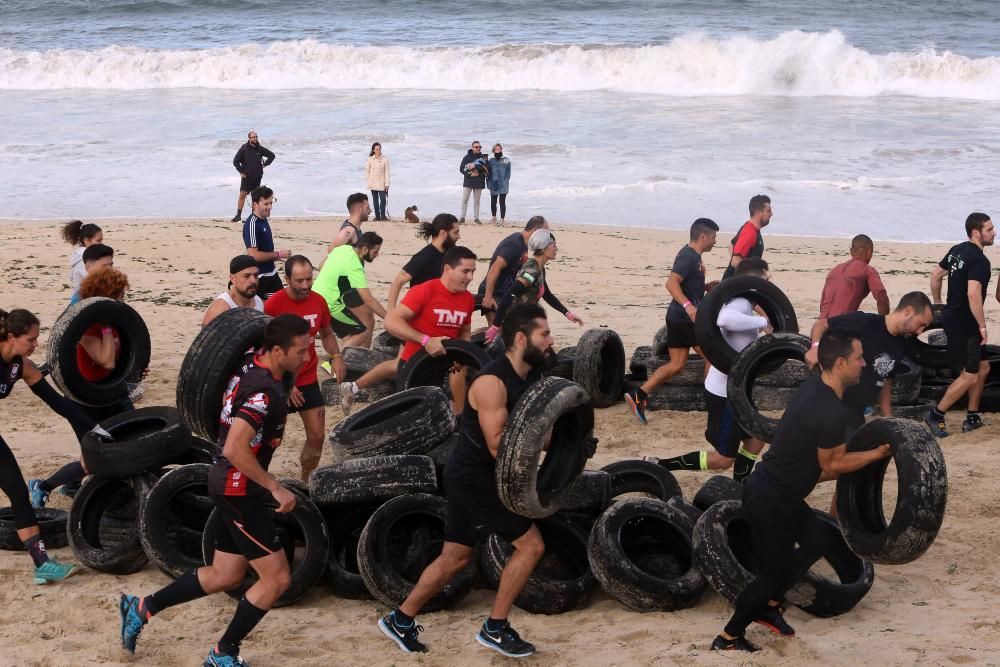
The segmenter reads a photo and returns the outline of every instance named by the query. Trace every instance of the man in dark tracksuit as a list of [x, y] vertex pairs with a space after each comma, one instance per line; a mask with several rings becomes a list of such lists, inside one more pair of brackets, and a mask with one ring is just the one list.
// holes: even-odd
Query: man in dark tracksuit
[[240, 222], [242, 218], [242, 211], [247, 195], [261, 183], [264, 168], [271, 164], [275, 158], [275, 154], [261, 145], [256, 132], [252, 130], [248, 133], [248, 142], [241, 146], [233, 160], [233, 165], [242, 177], [236, 214], [230, 222]]

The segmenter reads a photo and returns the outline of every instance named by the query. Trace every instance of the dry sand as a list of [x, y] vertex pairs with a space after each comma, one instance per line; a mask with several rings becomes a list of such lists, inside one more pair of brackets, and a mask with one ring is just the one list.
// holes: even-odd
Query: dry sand
[[[540, 651], [530, 662], [549, 665], [741, 664], [1000, 664], [999, 587], [994, 558], [1000, 551], [995, 522], [1000, 515], [997, 451], [1000, 417], [986, 415], [987, 427], [973, 434], [956, 434], [943, 442], [951, 485], [947, 517], [936, 542], [923, 558], [906, 566], [877, 566], [874, 588], [854, 611], [834, 619], [816, 619], [792, 608], [787, 616], [800, 635], [788, 641], [753, 628], [748, 636], [766, 649], [753, 657], [710, 654], [706, 648], [732, 611], [728, 603], [709, 591], [694, 608], [674, 613], [635, 613], [598, 591], [586, 609], [554, 617], [534, 616], [515, 609], [511, 621]], [[117, 592], [147, 593], [168, 582], [153, 566], [126, 578], [85, 571], [61, 585], [32, 586], [27, 555], [0, 551], [0, 664], [23, 666], [153, 664], [196, 666], [227, 624], [234, 603], [222, 594], [162, 613], [144, 631], [133, 659], [118, 646]], [[243, 249], [239, 226], [219, 220], [164, 220], [152, 222], [99, 221], [133, 287], [127, 298], [149, 324], [153, 345], [149, 388], [141, 405], [172, 405], [178, 365], [198, 329], [203, 309], [224, 286], [227, 263]], [[457, 665], [500, 664], [504, 661], [471, 640], [491, 601], [490, 591], [476, 591], [453, 610], [422, 616], [429, 653], [417, 657], [401, 653], [378, 632], [374, 623], [384, 610], [378, 603], [341, 600], [318, 588], [293, 607], [271, 612], [243, 646], [252, 665]], [[628, 351], [647, 343], [662, 322], [667, 297], [663, 285], [667, 268], [686, 239], [685, 233], [623, 228], [555, 226], [561, 253], [548, 274], [555, 292], [591, 326], [607, 325], [619, 332]], [[0, 221], [0, 264], [3, 268], [1, 307], [28, 307], [43, 321], [43, 338], [69, 298], [67, 257], [71, 249], [60, 240], [54, 222]], [[704, 413], [652, 412], [648, 427], [636, 425], [621, 404], [598, 412], [596, 430], [601, 442], [593, 467], [644, 454], [675, 454], [703, 447]], [[3, 403], [2, 433], [14, 451], [27, 478], [42, 476], [79, 454], [69, 426], [22, 387]], [[796, 305], [803, 331], [813, 323], [824, 274], [847, 255], [845, 240], [779, 237], [769, 233], [765, 242], [774, 282], [786, 290]], [[946, 248], [942, 245], [878, 243], [874, 264], [881, 272], [893, 300], [911, 289], [927, 289], [929, 270]], [[368, 268], [373, 290], [381, 299], [405, 259], [421, 247], [410, 226], [395, 222], [367, 224], [386, 238], [381, 257]], [[277, 245], [319, 260], [340, 219], [277, 219], [272, 222]], [[294, 476], [303, 435], [300, 421], [292, 415], [285, 445], [278, 451], [271, 471]], [[510, 229], [464, 225], [462, 242], [481, 254], [480, 274], [494, 246]], [[728, 258], [729, 230], [705, 259], [710, 278], [718, 277]], [[553, 320], [558, 345], [574, 344], [581, 331], [557, 315]], [[688, 498], [710, 473], [678, 475]], [[809, 499], [816, 507], [827, 508], [833, 485], [825, 484]], [[1000, 336], [992, 297], [986, 311], [993, 335]], [[52, 506], [68, 508], [68, 500], [54, 493]], [[962, 416], [948, 417], [954, 433]], [[341, 417], [330, 409], [328, 427]], [[73, 554], [64, 548], [57, 555], [68, 560]], [[44, 347], [34, 356], [37, 364], [44, 359]]]

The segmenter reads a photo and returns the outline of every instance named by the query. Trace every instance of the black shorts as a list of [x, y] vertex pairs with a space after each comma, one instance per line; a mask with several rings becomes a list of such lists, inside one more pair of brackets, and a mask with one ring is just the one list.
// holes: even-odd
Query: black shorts
[[335, 335], [340, 338], [363, 334], [368, 328], [358, 320], [348, 308], [338, 313], [332, 314], [331, 321], [331, 327]]
[[445, 537], [445, 541], [456, 543], [471, 547], [475, 545], [480, 526], [484, 526], [489, 533], [495, 533], [511, 543], [522, 536], [534, 525], [531, 519], [513, 513], [503, 505], [496, 492], [495, 484], [491, 482], [478, 485], [452, 481], [446, 475], [444, 481], [448, 504]]
[[265, 502], [266, 495], [238, 496], [211, 495], [222, 518], [224, 529], [217, 532], [214, 549], [227, 553], [241, 555], [251, 561], [267, 556], [282, 549], [272, 517], [271, 510], [266, 507]]
[[979, 331], [971, 332], [956, 328], [945, 328], [950, 368], [954, 377], [958, 376], [963, 370], [972, 373], [978, 373], [981, 361], [986, 358], [986, 352]]
[[260, 277], [258, 280], [258, 288], [257, 286], [258, 296], [265, 302], [270, 296], [285, 288], [279, 276], [275, 274], [270, 276]]
[[684, 322], [668, 320], [666, 322], [668, 328], [667, 339], [666, 343], [668, 348], [674, 348], [689, 349], [697, 346], [698, 344], [695, 334], [694, 322], [688, 321]]
[[737, 421], [727, 398], [717, 396], [706, 389], [704, 394], [707, 410], [707, 423], [705, 433], [705, 438], [720, 455], [731, 458], [736, 458], [741, 442], [750, 437], [744, 430]]
[[318, 381], [311, 384], [297, 387], [298, 390], [303, 394], [304, 402], [301, 406], [295, 407], [290, 401], [288, 407], [288, 412], [293, 413], [307, 411], [315, 408], [322, 407], [325, 405]]
[[240, 190], [243, 192], [249, 193], [260, 185], [262, 179], [262, 175], [260, 176], [245, 178], [241, 178]]

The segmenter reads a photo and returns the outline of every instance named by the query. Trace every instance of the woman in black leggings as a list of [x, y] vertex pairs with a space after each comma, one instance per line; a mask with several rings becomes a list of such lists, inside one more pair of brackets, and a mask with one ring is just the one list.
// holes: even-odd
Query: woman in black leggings
[[[27, 358], [38, 348], [39, 320], [27, 310], [17, 309], [9, 312], [0, 309], [0, 399], [7, 398], [18, 380], [23, 379], [30, 389], [54, 411], [75, 425], [81, 425], [100, 436], [110, 439], [110, 435], [82, 413], [72, 402], [60, 395], [50, 386], [36, 366]], [[62, 563], [48, 557], [40, 533], [40, 528], [30, 503], [27, 486], [13, 453], [0, 435], [0, 489], [10, 500], [18, 536], [29, 552], [34, 563], [34, 582], [40, 584], [62, 580], [73, 574], [77, 565]]]

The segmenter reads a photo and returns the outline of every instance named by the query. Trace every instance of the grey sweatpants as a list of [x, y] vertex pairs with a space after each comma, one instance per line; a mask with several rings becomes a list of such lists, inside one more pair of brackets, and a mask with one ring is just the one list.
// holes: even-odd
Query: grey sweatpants
[[474, 210], [474, 219], [479, 221], [480, 215], [480, 201], [483, 189], [481, 188], [477, 188], [463, 187], [463, 193], [461, 213], [460, 217], [464, 220], [466, 216], [470, 194], [473, 194]]

